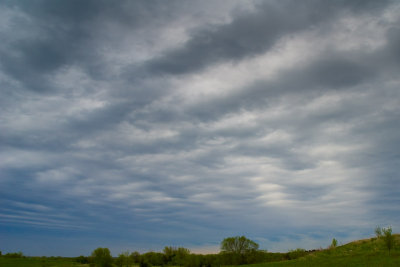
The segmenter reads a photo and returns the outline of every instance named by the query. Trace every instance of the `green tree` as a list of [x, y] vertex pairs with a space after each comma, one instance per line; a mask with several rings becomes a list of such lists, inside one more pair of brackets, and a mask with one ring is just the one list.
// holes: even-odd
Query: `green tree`
[[163, 251], [164, 255], [164, 263], [167, 264], [171, 262], [172, 262], [172, 260], [175, 255], [174, 256], [174, 251], [173, 247], [166, 247], [168, 246], [164, 247]]
[[394, 240], [394, 235], [392, 235], [392, 228], [390, 227], [386, 228], [382, 228], [382, 237], [385, 244], [389, 251], [389, 254], [394, 245], [395, 239]]
[[190, 250], [186, 248], [181, 247], [175, 248], [177, 247], [165, 247], [163, 251], [164, 255], [164, 262], [165, 264], [182, 266], [186, 264], [187, 259], [190, 254]]
[[234, 237], [229, 237], [224, 239], [221, 243], [221, 251], [223, 252], [239, 254], [244, 254], [258, 249], [259, 245], [253, 241], [249, 239], [248, 239], [244, 236], [238, 236]]
[[149, 252], [142, 254], [140, 258], [140, 266], [148, 264], [153, 265], [159, 266], [163, 265], [164, 261], [163, 260], [164, 254], [157, 252]]
[[88, 257], [86, 257], [82, 255], [80, 256], [75, 259], [76, 261], [77, 262], [82, 264], [86, 264], [89, 263]]
[[378, 239], [382, 237], [382, 228], [379, 226], [378, 225], [375, 229], [375, 232], [376, 236]]
[[129, 257], [132, 262], [134, 263], [138, 263], [140, 262], [140, 258], [141, 256], [139, 252], [135, 251], [131, 253]]
[[113, 260], [109, 249], [107, 248], [103, 248], [99, 247], [92, 252], [91, 257], [91, 261], [92, 265], [100, 267], [110, 267], [112, 266], [112, 262]]
[[243, 264], [247, 262], [247, 257], [252, 253], [258, 250], [259, 246], [258, 244], [244, 236], [237, 236], [235, 237], [229, 237], [224, 239], [221, 243], [221, 251], [224, 256], [225, 253], [224, 262], [228, 264]]
[[338, 243], [336, 239], [334, 237], [332, 240], [332, 244], [331, 242], [330, 248], [336, 248], [337, 247], [337, 243]]
[[130, 267], [132, 266], [134, 262], [133, 258], [131, 258], [128, 251], [127, 251], [120, 254], [119, 255], [115, 261], [115, 264], [119, 267]]

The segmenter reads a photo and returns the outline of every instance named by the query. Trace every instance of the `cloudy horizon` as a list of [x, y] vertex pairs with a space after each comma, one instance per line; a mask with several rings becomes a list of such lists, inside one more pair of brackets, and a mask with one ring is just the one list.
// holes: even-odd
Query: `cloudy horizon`
[[220, 243], [224, 237], [243, 235], [259, 243], [261, 249], [283, 252], [300, 247], [310, 249], [328, 246], [333, 237], [341, 243], [372, 236], [375, 226], [392, 226], [395, 233], [400, 230], [400, 77], [400, 4], [396, 1], [345, 1], [295, 0], [141, 1], [36, 1], [0, 1], [0, 20], [0, 247], [3, 252], [21, 251], [28, 255], [78, 256], [87, 255], [97, 247], [109, 247], [114, 256], [123, 251], [160, 251], [165, 246], [182, 246], [199, 253], [218, 252]]

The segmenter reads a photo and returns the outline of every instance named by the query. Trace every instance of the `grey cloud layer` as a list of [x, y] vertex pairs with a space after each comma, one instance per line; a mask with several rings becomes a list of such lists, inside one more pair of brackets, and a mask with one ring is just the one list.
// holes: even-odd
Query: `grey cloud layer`
[[211, 64], [227, 61], [237, 61], [249, 56], [254, 56], [262, 53], [270, 49], [280, 38], [303, 30], [307, 30], [313, 27], [320, 27], [331, 20], [336, 16], [342, 15], [343, 10], [355, 12], [359, 11], [370, 12], [375, 12], [377, 8], [384, 6], [387, 2], [376, 3], [353, 1], [344, 1], [332, 3], [326, 3], [310, 0], [312, 1], [306, 1], [300, 5], [295, 1], [267, 1], [261, 2], [255, 6], [256, 11], [248, 14], [240, 15], [229, 24], [219, 25], [198, 31], [187, 41], [183, 47], [170, 51], [158, 58], [150, 60], [147, 64], [146, 71], [158, 74], [182, 74], [203, 69]]
[[[245, 234], [262, 242], [262, 246], [289, 249], [291, 239], [308, 240], [304, 247], [331, 240], [331, 233], [341, 233], [343, 239], [352, 239], [357, 232], [361, 238], [379, 224], [398, 226], [399, 150], [400, 81], [397, 76], [400, 59], [399, 5], [393, 1], [348, 1], [326, 2], [309, 0], [300, 5], [295, 1], [207, 1], [191, 5], [184, 1], [126, 1], [111, 5], [106, 1], [34, 1], [3, 3], [0, 52], [0, 189], [1, 194], [0, 223], [7, 227], [20, 227], [33, 235], [36, 229], [50, 228], [69, 233], [79, 233], [91, 238], [96, 235], [99, 242], [114, 236], [111, 247], [119, 250], [118, 240], [137, 249], [156, 249], [169, 244], [190, 246], [215, 245], [226, 235]], [[128, 230], [123, 236], [115, 232], [116, 228]]]

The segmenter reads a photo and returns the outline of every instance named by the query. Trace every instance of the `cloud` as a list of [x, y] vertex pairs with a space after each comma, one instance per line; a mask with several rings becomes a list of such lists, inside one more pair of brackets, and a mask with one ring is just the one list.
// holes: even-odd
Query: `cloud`
[[300, 31], [304, 31], [328, 22], [336, 16], [340, 15], [343, 8], [349, 11], [360, 11], [360, 6], [364, 7], [364, 12], [373, 12], [383, 4], [378, 5], [369, 3], [362, 5], [356, 1], [345, 2], [341, 2], [337, 5], [322, 3], [319, 1], [306, 1], [301, 7], [294, 1], [284, 1], [282, 2], [270, 1], [258, 3], [255, 7], [255, 11], [247, 13], [241, 14], [227, 24], [217, 25], [196, 31], [186, 43], [182, 47], [168, 52], [157, 58], [150, 60], [145, 66], [147, 72], [159, 74], [183, 74], [200, 70], [207, 66], [225, 61], [237, 61], [247, 57], [255, 56], [263, 53], [267, 51], [283, 37]]
[[[0, 34], [5, 41], [0, 46], [0, 152], [0, 190], [1, 194], [0, 222], [5, 228], [0, 234], [6, 240], [23, 240], [15, 232], [23, 232], [31, 239], [44, 234], [43, 245], [58, 242], [60, 236], [71, 236], [68, 242], [79, 243], [86, 252], [104, 243], [117, 253], [127, 249], [158, 250], [167, 245], [185, 246], [197, 250], [216, 249], [224, 237], [243, 234], [261, 243], [263, 249], [283, 251], [303, 242], [309, 248], [324, 246], [334, 235], [346, 240], [368, 236], [376, 225], [390, 223], [396, 228], [398, 204], [398, 122], [400, 101], [398, 71], [398, 4], [391, 1], [340, 1], [329, 3], [309, 0], [300, 5], [294, 1], [205, 1], [189, 4], [184, 1], [124, 1], [114, 5], [101, 1], [59, 3], [51, 1], [7, 2], [1, 12]], [[40, 252], [28, 245], [15, 249], [34, 254], [75, 255], [79, 250]]]

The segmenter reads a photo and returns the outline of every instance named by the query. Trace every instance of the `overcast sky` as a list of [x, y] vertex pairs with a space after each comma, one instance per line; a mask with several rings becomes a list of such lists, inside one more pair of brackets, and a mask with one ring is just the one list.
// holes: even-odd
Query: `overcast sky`
[[393, 226], [394, 233], [400, 230], [400, 5], [398, 1], [348, 1], [290, 0], [244, 1], [238, 0], [166, 1], [158, 0], [128, 1], [30, 0], [22, 1], [0, 0], [0, 250], [7, 252], [21, 251], [28, 255], [86, 256], [97, 247], [109, 247], [114, 256], [123, 251], [160, 251], [165, 246], [184, 246], [195, 252], [218, 252], [221, 239], [242, 234], [260, 244], [261, 249], [284, 252], [298, 247], [309, 249], [328, 246], [334, 237], [341, 243], [372, 236], [375, 226]]

